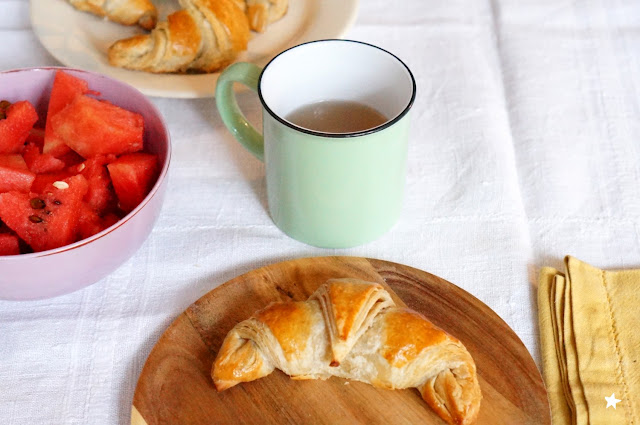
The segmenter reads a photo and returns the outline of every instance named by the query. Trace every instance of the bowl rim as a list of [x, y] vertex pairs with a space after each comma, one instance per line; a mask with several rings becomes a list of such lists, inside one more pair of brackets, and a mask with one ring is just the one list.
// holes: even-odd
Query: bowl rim
[[76, 68], [60, 66], [38, 66], [0, 71], [0, 75], [19, 72], [66, 70], [94, 75], [107, 79], [137, 92], [144, 97], [153, 114], [159, 118], [160, 122], [166, 133], [167, 151], [166, 158], [155, 183], [145, 198], [141, 201], [139, 205], [115, 223], [98, 233], [92, 236], [64, 246], [44, 251], [23, 254], [11, 255], [0, 255], [0, 262], [23, 260], [53, 255], [79, 248], [105, 236], [117, 229], [138, 214], [151, 200], [156, 195], [167, 176], [172, 154], [172, 150], [171, 135], [164, 117], [157, 108], [150, 100], [148, 96], [129, 84], [101, 73]]

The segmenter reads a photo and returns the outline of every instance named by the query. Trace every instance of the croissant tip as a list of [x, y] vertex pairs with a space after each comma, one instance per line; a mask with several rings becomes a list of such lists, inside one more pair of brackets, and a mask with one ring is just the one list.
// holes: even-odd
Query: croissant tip
[[236, 385], [238, 383], [215, 381], [214, 379], [214, 385], [218, 393], [222, 392]]
[[143, 15], [138, 21], [138, 25], [142, 27], [143, 29], [151, 31], [156, 25], [157, 23], [157, 16], [153, 15]]

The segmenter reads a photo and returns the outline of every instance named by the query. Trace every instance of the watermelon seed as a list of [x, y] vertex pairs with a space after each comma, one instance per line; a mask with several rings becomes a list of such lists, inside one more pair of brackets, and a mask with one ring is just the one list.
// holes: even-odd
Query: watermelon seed
[[56, 188], [60, 190], [64, 190], [69, 188], [69, 184], [63, 181], [57, 181], [52, 184], [55, 188]]
[[77, 168], [78, 172], [84, 171], [83, 170], [85, 169], [85, 165], [86, 164], [82, 163], [78, 166], [78, 170]]
[[42, 199], [38, 198], [34, 198], [30, 200], [30, 204], [33, 209], [42, 209], [46, 207], [45, 203]]
[[31, 215], [30, 217], [29, 215], [29, 220], [34, 223], [39, 223], [43, 221], [43, 219], [36, 215]]
[[55, 200], [52, 202], [56, 205], [61, 205], [61, 201], [57, 200]]

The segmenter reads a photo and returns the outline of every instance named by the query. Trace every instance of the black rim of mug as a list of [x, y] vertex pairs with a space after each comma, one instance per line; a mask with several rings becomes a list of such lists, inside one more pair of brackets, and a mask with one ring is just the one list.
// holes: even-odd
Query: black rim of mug
[[[360, 41], [344, 39], [323, 39], [306, 42], [289, 48], [281, 52], [268, 62], [264, 67], [260, 74], [258, 81], [258, 93], [260, 101], [265, 110], [274, 118], [281, 123], [297, 131], [312, 135], [323, 137], [338, 138], [346, 138], [357, 137], [366, 135], [381, 131], [393, 125], [404, 117], [410, 110], [414, 102], [416, 95], [416, 83], [413, 74], [409, 68], [402, 60], [392, 53], [384, 49], [374, 45]], [[387, 121], [383, 124], [366, 130], [356, 132], [344, 133], [337, 133], [319, 132], [298, 126], [286, 120], [275, 113], [270, 109], [263, 97], [261, 87], [263, 75], [271, 63], [272, 63], [280, 56], [295, 48], [306, 45], [321, 42], [343, 42], [360, 44], [374, 48], [386, 53], [396, 59], [406, 70], [411, 80], [412, 88], [411, 98], [403, 110], [392, 119]]]

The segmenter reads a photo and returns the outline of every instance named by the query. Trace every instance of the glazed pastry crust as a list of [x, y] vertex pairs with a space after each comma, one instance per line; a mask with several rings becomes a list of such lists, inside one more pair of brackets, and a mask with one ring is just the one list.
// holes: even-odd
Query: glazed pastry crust
[[378, 387], [393, 389], [417, 388], [430, 407], [449, 424], [472, 424], [478, 415], [481, 397], [474, 360], [460, 341], [438, 328], [420, 314], [412, 310], [395, 306], [388, 293], [378, 284], [349, 279], [334, 279], [321, 286], [307, 301], [274, 303], [255, 313], [253, 317], [238, 324], [227, 335], [212, 368], [212, 378], [219, 392], [239, 384], [269, 375], [276, 367], [296, 379], [325, 379], [334, 376], [366, 382]]
[[112, 21], [126, 25], [139, 25], [148, 30], [152, 29], [156, 25], [157, 17], [157, 11], [151, 0], [68, 0], [76, 9], [91, 13], [99, 16], [106, 17]]
[[233, 0], [179, 0], [182, 9], [168, 16], [167, 21], [160, 22], [150, 34], [137, 36], [115, 42], [109, 49], [108, 54], [110, 63], [115, 66], [157, 73], [182, 72], [192, 71], [199, 72], [211, 72], [216, 71], [231, 63], [239, 52], [247, 49], [250, 33], [248, 22], [243, 12]]
[[370, 327], [375, 316], [383, 309], [395, 305], [388, 293], [378, 285], [374, 285], [354, 279], [342, 279], [339, 284], [332, 281], [322, 286], [309, 298], [318, 300], [321, 306], [325, 322], [330, 331], [329, 335], [332, 354], [331, 366], [338, 366], [364, 332]]
[[282, 18], [286, 14], [288, 7], [288, 0], [246, 0], [246, 13], [252, 30], [259, 32], [264, 32], [268, 25]]

